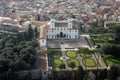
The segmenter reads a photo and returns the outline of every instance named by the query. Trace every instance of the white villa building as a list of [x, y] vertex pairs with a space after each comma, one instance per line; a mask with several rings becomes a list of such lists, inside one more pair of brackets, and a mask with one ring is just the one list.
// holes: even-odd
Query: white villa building
[[75, 19], [71, 19], [59, 21], [60, 20], [51, 19], [50, 22], [45, 22], [41, 23], [44, 24], [40, 26], [40, 45], [41, 47], [45, 47], [47, 43], [47, 39], [74, 39], [78, 38], [79, 33], [78, 28], [77, 20]]

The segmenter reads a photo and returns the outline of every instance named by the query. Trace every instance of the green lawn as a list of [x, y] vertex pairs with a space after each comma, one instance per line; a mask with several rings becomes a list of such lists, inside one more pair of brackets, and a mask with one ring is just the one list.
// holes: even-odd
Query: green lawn
[[105, 43], [107, 41], [113, 41], [114, 39], [114, 38], [113, 34], [102, 34], [98, 36], [91, 36], [91, 39], [96, 43]]
[[55, 67], [59, 67], [59, 65], [63, 63], [63, 61], [59, 59], [54, 59], [54, 65]]
[[68, 65], [70, 62], [74, 62], [76, 67], [80, 66], [80, 64], [78, 60], [76, 59], [72, 59], [68, 60]]
[[91, 57], [91, 54], [85, 53], [87, 54], [83, 53], [80, 53], [80, 56], [83, 57]]
[[[89, 58], [85, 59], [83, 59], [83, 61], [84, 65], [88, 67], [92, 67], [96, 65], [94, 60]], [[85, 63], [86, 63], [86, 64], [85, 65]]]
[[116, 64], [120, 64], [120, 59], [106, 59], [107, 64], [110, 65]]
[[76, 52], [74, 51], [67, 51], [67, 54], [65, 54], [69, 57], [73, 57], [72, 58], [76, 57]]

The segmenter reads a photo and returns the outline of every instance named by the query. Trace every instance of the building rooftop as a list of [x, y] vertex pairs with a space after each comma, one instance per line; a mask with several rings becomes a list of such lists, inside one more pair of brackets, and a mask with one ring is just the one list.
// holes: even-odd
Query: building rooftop
[[55, 27], [68, 27], [68, 23], [60, 23], [56, 22], [55, 25]]
[[48, 22], [41, 22], [40, 29], [40, 39], [46, 39], [47, 37], [46, 33], [47, 29], [50, 29], [52, 27], [46, 23]]

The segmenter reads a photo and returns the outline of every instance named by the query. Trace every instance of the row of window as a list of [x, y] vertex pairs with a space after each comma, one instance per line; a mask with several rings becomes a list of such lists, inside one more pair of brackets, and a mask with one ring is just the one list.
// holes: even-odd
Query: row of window
[[[75, 32], [73, 31], [68, 31], [71, 32]], [[75, 31], [76, 33], [78, 32], [76, 31]], [[54, 32], [53, 30], [52, 33]], [[48, 34], [48, 31], [47, 32]], [[55, 32], [56, 32], [56, 31], [55, 30]]]
[[68, 28], [58, 27], [53, 29], [58, 30], [67, 30], [72, 28]]
[[[55, 38], [59, 38], [61, 36], [55, 36]], [[71, 35], [68, 36], [70, 37], [66, 36], [66, 39], [67, 37], [70, 38], [71, 38]], [[77, 38], [77, 35], [75, 35], [75, 38]], [[54, 38], [54, 36], [51, 37]], [[48, 39], [48, 34], [47, 37]], [[65, 37], [65, 36], [64, 35], [64, 37]]]

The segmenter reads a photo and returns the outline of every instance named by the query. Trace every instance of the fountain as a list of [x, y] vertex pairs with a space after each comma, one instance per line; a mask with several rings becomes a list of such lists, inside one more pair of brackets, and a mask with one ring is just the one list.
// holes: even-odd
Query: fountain
[[59, 58], [64, 61], [69, 59], [70, 58], [66, 56], [63, 56]]

